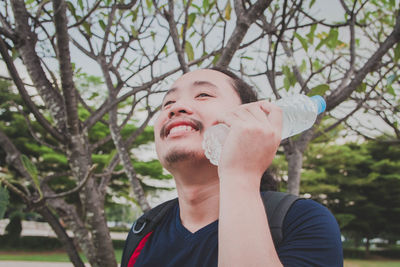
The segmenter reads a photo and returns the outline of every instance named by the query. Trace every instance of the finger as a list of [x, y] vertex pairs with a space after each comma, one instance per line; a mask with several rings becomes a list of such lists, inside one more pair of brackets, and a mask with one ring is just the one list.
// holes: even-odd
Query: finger
[[265, 124], [270, 122], [268, 120], [269, 112], [264, 111], [264, 110], [262, 107], [262, 101], [258, 102], [257, 102], [252, 105], [247, 106], [246, 108], [254, 119], [258, 122], [256, 123]]
[[265, 102], [260, 105], [261, 109], [266, 113], [268, 113], [268, 120], [271, 125], [279, 134], [279, 136], [281, 136], [282, 128], [282, 124], [283, 114], [282, 109], [278, 106], [272, 103]]
[[250, 121], [254, 121], [255, 119], [251, 112], [245, 107], [249, 106], [247, 104], [245, 105], [241, 105], [217, 117], [217, 123], [224, 123], [228, 125], [229, 126], [236, 124], [242, 125], [247, 123]]
[[235, 124], [239, 122], [237, 121], [241, 121], [243, 120], [239, 118], [237, 114], [235, 114], [232, 110], [231, 112], [227, 112], [222, 115], [218, 116], [215, 124], [217, 124], [221, 123], [225, 124], [230, 127]]
[[239, 119], [241, 123], [248, 123], [255, 122], [255, 118], [251, 111], [250, 107], [241, 107], [233, 112], [238, 119]]

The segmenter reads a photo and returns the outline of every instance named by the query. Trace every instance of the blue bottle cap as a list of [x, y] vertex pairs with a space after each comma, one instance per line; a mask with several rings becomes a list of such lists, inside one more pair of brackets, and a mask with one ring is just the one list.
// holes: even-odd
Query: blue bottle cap
[[318, 114], [320, 114], [325, 111], [326, 107], [326, 103], [323, 97], [319, 95], [315, 95], [310, 97], [312, 100], [313, 101], [317, 104], [318, 110]]

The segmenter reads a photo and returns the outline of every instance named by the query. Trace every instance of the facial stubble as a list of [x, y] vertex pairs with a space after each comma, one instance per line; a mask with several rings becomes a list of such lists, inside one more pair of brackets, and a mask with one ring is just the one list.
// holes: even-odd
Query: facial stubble
[[[197, 153], [193, 151], [189, 151], [179, 148], [175, 148], [168, 152], [168, 153], [165, 157], [165, 161], [169, 164], [173, 164], [179, 162], [183, 162], [181, 161], [200, 159], [198, 158], [204, 157], [204, 153]], [[199, 121], [195, 119], [190, 118], [187, 120], [190, 120], [194, 126], [194, 127], [197, 131], [202, 132], [204, 128], [203, 124]], [[161, 128], [160, 135], [160, 139], [166, 138], [167, 134], [166, 130], [165, 125]]]

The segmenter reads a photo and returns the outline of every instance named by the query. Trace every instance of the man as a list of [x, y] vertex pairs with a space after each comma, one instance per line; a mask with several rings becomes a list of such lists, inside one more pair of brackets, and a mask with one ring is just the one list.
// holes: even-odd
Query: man
[[[230, 72], [212, 69], [204, 69], [188, 73], [179, 78], [165, 96], [159, 116], [154, 126], [156, 150], [161, 164], [174, 176], [178, 194], [178, 203], [167, 213], [159, 224], [142, 245], [142, 250], [134, 262], [134, 266], [300, 266], [343, 266], [343, 260], [339, 230], [336, 221], [326, 208], [310, 200], [297, 200], [290, 209], [284, 221], [283, 242], [275, 249], [271, 235], [264, 206], [259, 192], [261, 177], [272, 161], [281, 141], [282, 115], [280, 108], [266, 101], [253, 102], [257, 99], [250, 87]], [[205, 130], [216, 123], [225, 123], [231, 128], [224, 144], [218, 167], [211, 164], [205, 156], [201, 145]]]

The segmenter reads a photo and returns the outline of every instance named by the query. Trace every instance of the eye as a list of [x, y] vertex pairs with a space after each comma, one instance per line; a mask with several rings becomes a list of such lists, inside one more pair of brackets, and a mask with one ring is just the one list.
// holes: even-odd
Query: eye
[[197, 97], [213, 97], [207, 93], [201, 93], [196, 96]]
[[168, 106], [169, 105], [174, 103], [174, 101], [170, 100], [171, 101], [166, 101], [163, 106], [164, 108]]

